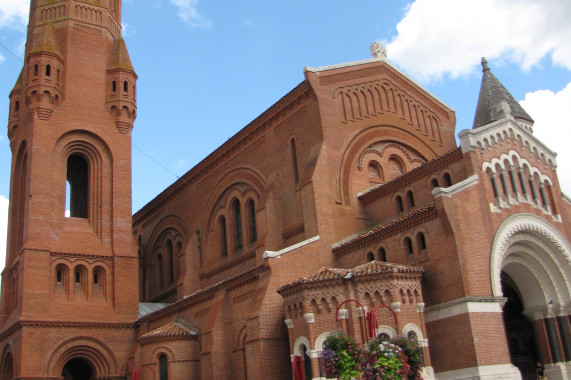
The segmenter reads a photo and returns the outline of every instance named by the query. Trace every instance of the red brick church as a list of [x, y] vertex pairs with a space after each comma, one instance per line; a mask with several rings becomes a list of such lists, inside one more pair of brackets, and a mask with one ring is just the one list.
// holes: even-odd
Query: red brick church
[[483, 59], [483, 79], [472, 129], [461, 131], [455, 143], [455, 112], [388, 62], [381, 46], [374, 43], [372, 59], [304, 70], [304, 78], [298, 85], [135, 214], [131, 215], [131, 135], [136, 114], [136, 75], [121, 35], [121, 0], [32, 0], [24, 67], [10, 95], [8, 130], [12, 160], [7, 258], [2, 277], [0, 325], [0, 379], [120, 379], [136, 377], [162, 379], [292, 379], [292, 365], [301, 365], [305, 379], [325, 379], [320, 353], [326, 336], [340, 328], [360, 340], [366, 339], [364, 313], [378, 309], [376, 334], [415, 336], [422, 348], [425, 379], [533, 379], [535, 361], [544, 362], [549, 379], [571, 379], [571, 200], [561, 192], [556, 172], [556, 154], [533, 135], [533, 120], [502, 85]]

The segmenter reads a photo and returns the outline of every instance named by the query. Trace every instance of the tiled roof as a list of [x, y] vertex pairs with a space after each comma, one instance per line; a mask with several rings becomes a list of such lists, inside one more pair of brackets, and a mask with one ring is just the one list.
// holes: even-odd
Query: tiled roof
[[391, 263], [375, 261], [373, 261], [358, 266], [352, 269], [332, 268], [323, 267], [317, 271], [299, 279], [282, 286], [278, 288], [278, 293], [295, 287], [300, 285], [324, 282], [337, 280], [348, 279], [355, 277], [361, 277], [386, 273], [401, 273], [422, 274], [423, 270], [422, 267], [416, 267]]
[[152, 313], [161, 309], [164, 308], [170, 304], [168, 303], [158, 303], [144, 302], [140, 302], [139, 305], [138, 318], [140, 318], [148, 314]]
[[30, 50], [30, 54], [35, 53], [43, 52], [47, 52], [55, 54], [61, 57], [58, 46], [57, 41], [55, 37], [54, 25], [50, 22], [45, 24], [42, 28], [39, 28], [39, 34], [36, 39], [32, 39], [32, 45]]
[[131, 71], [134, 71], [124, 40], [121, 37], [114, 40], [113, 42], [110, 60], [109, 65], [109, 69], [123, 69]]
[[154, 330], [150, 331], [138, 338], [138, 341], [143, 341], [147, 342], [151, 341], [176, 338], [181, 339], [186, 339], [192, 337], [196, 335], [196, 333], [176, 322], [170, 322]]
[[436, 216], [436, 209], [433, 202], [424, 206], [412, 210], [403, 215], [376, 226], [359, 235], [354, 235], [332, 246], [333, 253], [338, 254], [347, 253], [347, 249], [351, 250], [361, 248], [373, 243], [380, 239], [384, 238], [405, 230], [427, 220], [431, 219]]
[[[486, 58], [482, 58], [483, 76], [477, 106], [472, 129], [475, 129], [506, 117], [506, 113], [516, 118], [524, 119], [533, 123], [533, 119], [528, 114], [494, 75], [488, 66]], [[506, 108], [502, 107], [502, 103], [508, 106]]]

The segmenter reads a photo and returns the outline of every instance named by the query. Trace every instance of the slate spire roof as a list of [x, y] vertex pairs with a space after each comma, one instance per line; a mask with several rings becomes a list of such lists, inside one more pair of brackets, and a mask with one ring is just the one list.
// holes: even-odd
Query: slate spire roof
[[528, 114], [493, 74], [490, 69], [485, 56], [482, 59], [483, 76], [475, 115], [472, 129], [478, 128], [501, 119], [509, 115], [516, 119], [522, 119], [534, 123], [533, 119]]

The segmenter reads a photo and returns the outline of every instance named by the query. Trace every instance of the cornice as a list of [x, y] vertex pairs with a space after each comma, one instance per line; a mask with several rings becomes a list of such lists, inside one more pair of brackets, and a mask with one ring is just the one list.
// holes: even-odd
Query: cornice
[[57, 321], [53, 321], [27, 320], [25, 321], [19, 321], [19, 327], [24, 328], [81, 328], [110, 329], [133, 329], [136, 327], [135, 320], [131, 323], [116, 323], [94, 322], [77, 322]]
[[436, 170], [441, 169], [462, 158], [462, 152], [461, 148], [456, 148], [413, 169], [405, 173], [398, 177], [371, 188], [359, 194], [358, 193], [358, 198], [364, 206], [388, 194], [392, 194], [399, 189], [406, 186], [423, 177], [431, 174]]
[[271, 126], [273, 120], [284, 112], [292, 111], [287, 107], [297, 100], [301, 99], [308, 93], [311, 88], [307, 81], [303, 81], [269, 108], [204, 159], [174, 183], [166, 189], [141, 209], [133, 216], [133, 228], [144, 222], [148, 218], [156, 211], [185, 191], [188, 187], [226, 161], [228, 157], [234, 154], [255, 139]]
[[351, 237], [332, 246], [332, 252], [338, 256], [343, 256], [347, 254], [366, 247], [384, 239], [419, 225], [429, 220], [436, 218], [437, 212], [433, 202], [423, 207], [412, 210], [402, 216], [379, 225], [357, 236]]

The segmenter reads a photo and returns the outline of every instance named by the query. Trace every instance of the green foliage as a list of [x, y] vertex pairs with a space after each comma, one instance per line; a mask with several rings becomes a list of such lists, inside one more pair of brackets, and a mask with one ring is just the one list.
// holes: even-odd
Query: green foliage
[[408, 376], [408, 380], [421, 380], [422, 378], [421, 374], [422, 366], [422, 362], [420, 354], [421, 352], [417, 341], [413, 339], [409, 339], [406, 337], [398, 337], [391, 340], [391, 344], [392, 343], [400, 347], [403, 353], [406, 357], [407, 362], [410, 367], [410, 370]]
[[324, 347], [327, 352], [324, 356], [325, 360], [326, 370], [329, 376], [333, 376], [344, 380], [359, 376], [359, 369], [363, 356], [362, 349], [355, 339], [342, 332], [338, 332], [331, 335], [326, 339]]

